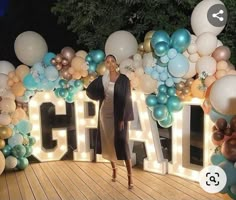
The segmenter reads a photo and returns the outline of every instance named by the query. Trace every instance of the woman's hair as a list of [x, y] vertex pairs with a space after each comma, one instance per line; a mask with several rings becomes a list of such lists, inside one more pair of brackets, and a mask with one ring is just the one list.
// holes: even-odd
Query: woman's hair
[[116, 57], [114, 55], [110, 54], [106, 56], [105, 59], [105, 61], [108, 57], [112, 57], [116, 60], [114, 61], [117, 61]]

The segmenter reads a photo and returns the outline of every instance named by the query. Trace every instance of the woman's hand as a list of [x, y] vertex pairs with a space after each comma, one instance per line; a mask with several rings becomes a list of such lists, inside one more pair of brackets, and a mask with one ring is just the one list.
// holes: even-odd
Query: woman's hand
[[120, 121], [119, 124], [119, 129], [121, 132], [124, 128], [124, 121]]

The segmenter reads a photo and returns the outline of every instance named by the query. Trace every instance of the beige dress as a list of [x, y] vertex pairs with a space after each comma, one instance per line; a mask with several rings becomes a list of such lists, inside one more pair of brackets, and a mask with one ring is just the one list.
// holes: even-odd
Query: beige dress
[[103, 158], [112, 161], [117, 161], [117, 158], [115, 150], [114, 141], [114, 112], [113, 105], [114, 87], [115, 83], [110, 81], [107, 89], [105, 92], [105, 98], [101, 106], [100, 113], [100, 128], [101, 138], [102, 156]]

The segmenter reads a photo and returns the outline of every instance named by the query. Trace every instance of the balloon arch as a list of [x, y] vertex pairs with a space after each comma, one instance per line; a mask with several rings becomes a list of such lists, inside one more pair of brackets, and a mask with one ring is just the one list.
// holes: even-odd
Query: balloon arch
[[[133, 90], [140, 91], [146, 95], [145, 104], [150, 110], [153, 119], [165, 128], [172, 126], [174, 119], [174, 113], [182, 110], [183, 106], [182, 102], [191, 101], [196, 98], [202, 101], [202, 109], [215, 124], [211, 134], [212, 141], [215, 146], [215, 152], [211, 156], [211, 164], [220, 166], [226, 173], [228, 180], [226, 187], [220, 192], [236, 197], [236, 118], [236, 92], [235, 88], [236, 82], [236, 70], [229, 60], [231, 56], [230, 48], [224, 45], [217, 38], [224, 28], [227, 20], [227, 13], [223, 17], [218, 14], [213, 16], [213, 23], [208, 17], [212, 7], [217, 6], [227, 12], [223, 3], [218, 0], [204, 0], [197, 5], [192, 12], [191, 24], [194, 35], [184, 28], [179, 29], [170, 35], [165, 30], [151, 30], [145, 34], [144, 42], [138, 44], [136, 38], [129, 32], [122, 30], [112, 33], [108, 38], [105, 45], [105, 51], [98, 49], [87, 52], [83, 50], [76, 51], [70, 47], [65, 47], [58, 53], [49, 52], [46, 42], [39, 33], [31, 31], [22, 32], [16, 39], [14, 47], [17, 58], [23, 63], [15, 68], [9, 61], [0, 61], [0, 151], [0, 175], [4, 169], [25, 169], [29, 163], [27, 158], [32, 154], [34, 144], [37, 140], [29, 134], [33, 127], [29, 120], [26, 105], [35, 94], [40, 91], [53, 91], [57, 98], [60, 98], [69, 103], [74, 102], [76, 94], [86, 88], [91, 81], [105, 72], [104, 57], [109, 54], [113, 54], [119, 63], [120, 72], [126, 74], [130, 80]], [[218, 20], [221, 24], [213, 24], [220, 16], [224, 20]]]

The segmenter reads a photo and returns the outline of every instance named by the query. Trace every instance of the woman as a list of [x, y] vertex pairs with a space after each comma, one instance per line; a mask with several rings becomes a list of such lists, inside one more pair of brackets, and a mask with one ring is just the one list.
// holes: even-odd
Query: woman
[[112, 177], [112, 181], [116, 182], [116, 169], [117, 171], [116, 162], [118, 160], [125, 160], [127, 170], [128, 178], [128, 188], [131, 189], [133, 188], [133, 183], [131, 174], [132, 170], [132, 166], [130, 152], [128, 142], [128, 121], [133, 120], [133, 110], [131, 96], [131, 91], [130, 82], [128, 78], [123, 74], [119, 73], [117, 64], [116, 59], [113, 55], [108, 55], [105, 60], [105, 65], [107, 69], [106, 73], [104, 75], [97, 78], [88, 86], [86, 91], [88, 96], [89, 97], [94, 100], [99, 100], [99, 113], [98, 134], [97, 141], [96, 150], [98, 154], [102, 154], [102, 157], [110, 161], [113, 171]]

